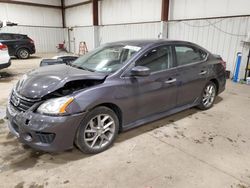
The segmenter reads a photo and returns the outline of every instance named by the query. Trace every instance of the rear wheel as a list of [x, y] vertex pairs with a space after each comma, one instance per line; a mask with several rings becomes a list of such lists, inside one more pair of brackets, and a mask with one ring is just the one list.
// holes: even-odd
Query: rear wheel
[[117, 117], [115, 113], [110, 109], [106, 107], [101, 107], [96, 108], [89, 112], [82, 122], [79, 128], [78, 129], [75, 140], [75, 143], [80, 150], [85, 153], [94, 154], [101, 152], [109, 148], [114, 142], [116, 137], [117, 137], [119, 126], [119, 122]]
[[201, 110], [206, 110], [212, 107], [216, 96], [216, 93], [217, 89], [215, 84], [211, 81], [209, 82], [208, 82], [203, 90], [201, 97], [200, 104], [199, 103], [198, 108], [203, 109]]
[[17, 57], [20, 59], [28, 59], [30, 55], [30, 54], [29, 50], [25, 48], [20, 48], [22, 49], [19, 49], [17, 53]]

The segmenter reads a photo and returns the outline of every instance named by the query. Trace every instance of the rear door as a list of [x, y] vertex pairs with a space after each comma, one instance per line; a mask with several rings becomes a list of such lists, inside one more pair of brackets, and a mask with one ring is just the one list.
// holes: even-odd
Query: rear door
[[181, 106], [194, 103], [198, 101], [204, 87], [206, 83], [208, 69], [206, 60], [207, 58], [207, 53], [200, 49], [194, 46], [183, 44], [185, 45], [175, 45], [174, 48], [177, 65], [177, 70], [180, 75], [180, 86], [178, 90], [177, 105], [177, 106]]

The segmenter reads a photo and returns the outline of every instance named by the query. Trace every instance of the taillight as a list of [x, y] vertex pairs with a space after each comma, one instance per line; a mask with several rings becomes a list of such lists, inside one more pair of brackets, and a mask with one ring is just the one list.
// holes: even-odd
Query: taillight
[[0, 50], [8, 50], [8, 47], [4, 44], [0, 43]]
[[226, 62], [222, 60], [220, 62], [226, 71]]

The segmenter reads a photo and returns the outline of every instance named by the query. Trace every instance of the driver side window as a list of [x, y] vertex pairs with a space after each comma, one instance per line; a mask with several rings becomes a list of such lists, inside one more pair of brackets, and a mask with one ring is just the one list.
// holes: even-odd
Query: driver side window
[[155, 72], [165, 70], [173, 67], [172, 55], [170, 46], [159, 46], [161, 47], [157, 47], [144, 54], [135, 64], [135, 66], [144, 66], [149, 68], [151, 72]]

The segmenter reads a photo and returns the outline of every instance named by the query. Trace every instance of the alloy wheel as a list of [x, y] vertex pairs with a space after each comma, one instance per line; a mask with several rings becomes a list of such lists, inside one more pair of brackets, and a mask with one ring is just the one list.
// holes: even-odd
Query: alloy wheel
[[23, 49], [21, 50], [20, 50], [19, 54], [22, 59], [24, 59], [28, 58], [29, 54], [27, 50]]
[[206, 108], [210, 107], [213, 103], [215, 98], [216, 92], [215, 86], [211, 84], [207, 85], [204, 91], [202, 100], [203, 104]]
[[113, 119], [110, 115], [106, 114], [100, 114], [91, 119], [88, 123], [85, 129], [84, 134], [84, 141], [88, 147], [92, 148], [93, 149], [99, 149], [104, 147], [111, 142], [112, 138], [114, 137], [115, 131], [115, 123]]

